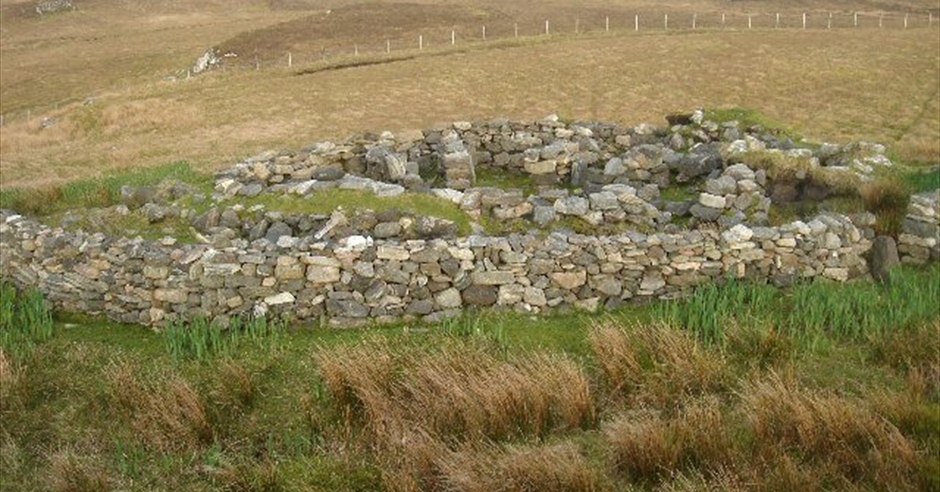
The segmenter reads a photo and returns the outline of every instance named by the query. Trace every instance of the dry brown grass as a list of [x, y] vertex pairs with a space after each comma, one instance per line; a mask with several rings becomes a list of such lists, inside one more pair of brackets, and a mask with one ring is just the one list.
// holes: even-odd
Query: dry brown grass
[[499, 439], [523, 435], [543, 435], [550, 431], [562, 429], [577, 429], [594, 422], [594, 408], [588, 381], [578, 364], [559, 356], [536, 355], [505, 361], [484, 352], [464, 347], [443, 348], [439, 353], [401, 352], [379, 345], [368, 347], [344, 348], [319, 352], [316, 359], [326, 386], [343, 414], [364, 421], [380, 441], [400, 441], [406, 429], [423, 428], [431, 435], [449, 439], [464, 440], [484, 437]]
[[125, 422], [143, 442], [147, 447], [164, 452], [181, 451], [198, 448], [212, 442], [213, 430], [207, 417], [204, 402], [185, 380], [175, 375], [159, 378], [152, 382], [143, 382], [131, 366], [123, 363], [110, 367], [107, 373], [112, 398]]
[[793, 451], [839, 479], [854, 483], [862, 481], [875, 484], [884, 490], [917, 490], [918, 484], [914, 473], [918, 464], [918, 458], [913, 444], [885, 419], [860, 404], [838, 396], [798, 388], [793, 382], [772, 375], [764, 379], [745, 385], [741, 393], [749, 422], [753, 429], [757, 448], [764, 457], [782, 452]]
[[[128, 82], [128, 87], [99, 94], [93, 111], [76, 103], [52, 112], [64, 128], [38, 131], [39, 119], [49, 113], [36, 111], [31, 123], [9, 114], [0, 134], [0, 163], [3, 169], [3, 186], [42, 184], [137, 166], [151, 166], [185, 158], [200, 168], [220, 168], [243, 156], [271, 148], [300, 148], [314, 140], [342, 138], [363, 130], [422, 128], [449, 121], [503, 116], [535, 120], [555, 111], [569, 118], [609, 120], [629, 124], [660, 121], [663, 114], [696, 106], [744, 106], [760, 111], [817, 140], [867, 139], [887, 143], [907, 159], [940, 160], [940, 122], [932, 116], [940, 73], [937, 47], [927, 30], [887, 30], [879, 31], [746, 32], [736, 31], [673, 35], [658, 33], [568, 36], [513, 46], [478, 47], [445, 56], [421, 56], [400, 62], [298, 76], [284, 69], [220, 72], [181, 82]], [[11, 84], [3, 79], [3, 108], [22, 108], [43, 97], [36, 86]], [[74, 69], [74, 87], [87, 86], [103, 68], [80, 69], [67, 63], [62, 67]], [[683, 68], [701, 66], [706, 59], [711, 83], [700, 83]], [[17, 55], [4, 51], [4, 76], [26, 77], [14, 70]], [[88, 114], [90, 132], [65, 131]], [[172, 63], [184, 67], [199, 51], [193, 50]], [[66, 57], [67, 51], [42, 54], [51, 61]], [[145, 43], [141, 40], [125, 38], [125, 47]]]
[[0, 348], [0, 414], [2, 414], [4, 409], [8, 406], [11, 393], [18, 383], [20, 378], [19, 370], [15, 365], [12, 359], [8, 357], [5, 351]]
[[605, 377], [607, 386], [612, 395], [625, 395], [630, 401], [643, 403], [658, 408], [665, 408], [678, 403], [684, 398], [722, 390], [727, 384], [726, 364], [722, 355], [716, 350], [705, 348], [683, 331], [664, 325], [622, 327], [611, 323], [596, 325], [590, 333], [590, 341], [598, 363]]
[[83, 455], [68, 449], [54, 453], [49, 459], [49, 466], [46, 479], [48, 490], [59, 492], [103, 492], [112, 490], [112, 479], [108, 474], [104, 464], [94, 456]]
[[899, 179], [883, 178], [864, 183], [858, 188], [858, 192], [867, 210], [877, 216], [878, 220], [875, 227], [877, 233], [895, 236], [901, 232], [904, 219], [906, 215], [911, 193], [909, 187]]
[[492, 445], [452, 452], [439, 459], [442, 489], [466, 492], [584, 492], [598, 490], [597, 474], [575, 446], [569, 443], [551, 445], [501, 448]]
[[606, 425], [605, 433], [615, 468], [637, 482], [658, 482], [681, 470], [696, 470], [700, 472], [717, 469], [728, 461], [733, 454], [732, 443], [719, 401], [712, 397], [691, 402], [672, 417], [664, 417], [660, 412], [645, 410], [623, 414]]
[[[335, 412], [348, 429], [363, 428], [363, 440], [380, 458], [384, 482], [390, 490], [429, 490], [439, 486], [441, 459], [453, 449], [495, 440], [541, 436], [578, 429], [594, 423], [594, 406], [587, 378], [578, 365], [562, 356], [533, 355], [505, 360], [472, 346], [446, 346], [435, 350], [390, 347], [381, 343], [318, 351], [315, 357], [322, 378], [332, 400]], [[506, 473], [530, 473], [523, 459], [517, 469], [507, 464]], [[533, 458], [533, 463], [538, 463], [552, 458]]]

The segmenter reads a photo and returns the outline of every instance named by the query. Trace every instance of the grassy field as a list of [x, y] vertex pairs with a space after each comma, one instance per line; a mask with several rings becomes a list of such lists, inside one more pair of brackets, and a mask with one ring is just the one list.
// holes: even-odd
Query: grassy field
[[[886, 143], [900, 159], [934, 164], [940, 157], [940, 48], [935, 41], [937, 29], [779, 30], [640, 31], [573, 33], [573, 26], [551, 37], [528, 37], [462, 44], [453, 49], [428, 34], [428, 49], [397, 50], [390, 55], [362, 55], [381, 64], [299, 74], [319, 67], [349, 64], [350, 58], [319, 59], [326, 42], [349, 47], [362, 32], [361, 22], [375, 22], [395, 32], [377, 31], [377, 40], [393, 34], [414, 41], [424, 25], [446, 29], [478, 23], [477, 17], [526, 21], [558, 11], [568, 24], [576, 9], [597, 13], [584, 19], [654, 8], [654, 4], [623, 1], [604, 8], [599, 2], [564, 7], [550, 0], [508, 10], [483, 1], [446, 5], [432, 1], [428, 7], [340, 2], [311, 8], [306, 2], [256, 3], [208, 2], [190, 12], [181, 2], [161, 1], [145, 9], [138, 3], [86, 2], [80, 10], [41, 19], [12, 14], [23, 2], [2, 2], [0, 109], [6, 119], [0, 131], [0, 160], [4, 187], [41, 185], [186, 159], [199, 169], [215, 169], [269, 148], [299, 147], [318, 140], [343, 138], [356, 132], [430, 127], [452, 121], [502, 116], [532, 120], [554, 112], [571, 119], [599, 119], [624, 123], [657, 122], [668, 112], [693, 108], [741, 106], [755, 109], [815, 140], [872, 140]], [[182, 81], [178, 78], [199, 54], [213, 44], [278, 59], [281, 65], [256, 71], [233, 68]], [[793, 12], [806, 4], [735, 2], [729, 13], [784, 11]], [[682, 12], [716, 13], [728, 4], [690, 1], [670, 7]], [[875, 9], [876, 5], [833, 2], [816, 7], [842, 13]], [[928, 3], [900, 2], [883, 5], [892, 14], [936, 8]], [[332, 6], [334, 22], [306, 23]], [[296, 51], [294, 68], [286, 68], [286, 50]], [[55, 123], [42, 130], [43, 117]], [[95, 104], [83, 105], [90, 95]]]
[[769, 286], [741, 284], [705, 288], [686, 303], [630, 309], [596, 317], [570, 315], [533, 319], [503, 313], [463, 318], [438, 327], [404, 326], [360, 332], [249, 323], [222, 333], [200, 323], [155, 333], [144, 329], [69, 318], [49, 319], [35, 295], [4, 293], [0, 307], [0, 466], [4, 470], [0, 490], [100, 491], [105, 490], [555, 491], [798, 490], [940, 491], [940, 444], [939, 269], [899, 271], [890, 285], [800, 285], [782, 293]]

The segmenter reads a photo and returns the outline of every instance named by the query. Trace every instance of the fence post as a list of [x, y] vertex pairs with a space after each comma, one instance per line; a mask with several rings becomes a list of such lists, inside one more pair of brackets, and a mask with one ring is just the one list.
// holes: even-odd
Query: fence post
[[802, 15], [802, 29], [805, 30], [806, 28], [806, 15], [805, 11]]
[[725, 21], [725, 14], [724, 11], [721, 15], [721, 26], [724, 27], [726, 22]]
[[288, 67], [291, 68], [292, 66], [292, 53], [290, 52], [288, 52]]
[[549, 36], [550, 32], [549, 20], [546, 19], [545, 22], [545, 34]]
[[883, 28], [883, 21], [884, 15], [882, 12], [879, 17], [879, 28]]
[[387, 39], [386, 44], [386, 53], [390, 53], [390, 40]]
[[853, 14], [853, 27], [857, 28], [858, 26], [858, 14], [859, 13], [855, 12]]
[[692, 24], [692, 29], [695, 30], [696, 28], [697, 14], [695, 13], [693, 13]]
[[485, 41], [486, 41], [487, 38], [486, 25], [482, 26], [482, 40]]
[[778, 28], [779, 28], [780, 20], [780, 14], [778, 13], [776, 13], [775, 18], [775, 29]]
[[255, 55], [255, 60], [256, 70], [260, 70], [260, 63], [259, 59], [257, 55]]
[[419, 34], [419, 50], [423, 50], [423, 35]]
[[354, 47], [354, 56], [359, 56], [359, 51], [358, 44], [355, 44]]
[[456, 40], [455, 30], [452, 30], [451, 37], [451, 44], [455, 46]]
[[609, 17], [608, 15], [606, 18], [605, 16], [605, 32], [609, 32], [610, 28], [610, 24]]
[[831, 29], [832, 21], [832, 14], [830, 11], [829, 14], [827, 22], [827, 29]]
[[752, 16], [750, 13], [748, 16], [748, 29], [749, 31], [752, 27]]
[[667, 30], [668, 30], [668, 14], [664, 14], [664, 29]]
[[639, 32], [639, 18], [638, 14], [636, 15], [635, 16], [635, 31]]
[[909, 14], [905, 13], [904, 20], [904, 28], [907, 29], [908, 25], [908, 15]]

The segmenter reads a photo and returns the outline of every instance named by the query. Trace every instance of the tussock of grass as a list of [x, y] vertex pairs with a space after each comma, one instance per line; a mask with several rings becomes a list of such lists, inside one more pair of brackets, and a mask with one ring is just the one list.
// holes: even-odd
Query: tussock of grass
[[684, 332], [663, 324], [648, 326], [637, 325], [625, 327], [616, 326], [608, 323], [597, 326], [590, 332], [590, 339], [597, 361], [603, 372], [607, 386], [613, 395], [623, 395], [633, 401], [646, 403], [658, 408], [664, 408], [687, 396], [693, 396], [721, 390], [726, 384], [726, 366], [723, 356], [718, 352], [704, 347]]
[[753, 429], [757, 447], [767, 452], [774, 450], [793, 450], [799, 452], [803, 459], [823, 464], [838, 476], [849, 481], [866, 480], [878, 484], [882, 489], [913, 490], [917, 487], [915, 476], [918, 460], [914, 445], [895, 427], [865, 407], [837, 396], [803, 389], [775, 375], [746, 385], [741, 394], [750, 424]]
[[483, 448], [453, 452], [439, 460], [442, 486], [443, 490], [458, 490], [466, 492], [520, 492], [531, 491], [554, 492], [586, 492], [598, 490], [598, 480], [596, 472], [571, 443], [553, 445], [500, 448], [496, 446], [480, 446]]
[[71, 450], [66, 449], [55, 453], [49, 459], [50, 463], [49, 474], [47, 478], [47, 485], [51, 491], [60, 492], [100, 492], [112, 490], [111, 479], [101, 463], [97, 462], [96, 457], [83, 456]]
[[418, 490], [437, 480], [438, 460], [452, 444], [477, 443], [482, 439], [499, 441], [527, 436], [546, 436], [553, 432], [576, 430], [593, 424], [595, 412], [587, 377], [578, 365], [562, 356], [535, 355], [505, 360], [469, 346], [446, 347], [433, 351], [396, 349], [379, 345], [321, 351], [314, 357], [336, 412], [349, 428], [365, 427], [365, 437], [381, 453], [386, 486], [393, 490]]
[[187, 382], [178, 376], [172, 376], [154, 381], [143, 381], [130, 365], [124, 364], [113, 365], [107, 373], [111, 391], [110, 396], [124, 422], [147, 447], [162, 452], [170, 452], [197, 449], [212, 441], [213, 430], [207, 417], [205, 405], [202, 399]]
[[553, 356], [533, 356], [505, 361], [481, 351], [459, 347], [442, 349], [439, 353], [396, 353], [380, 346], [320, 352], [316, 360], [332, 398], [345, 413], [353, 411], [375, 432], [400, 431], [410, 422], [427, 429], [432, 435], [461, 440], [477, 436], [499, 439], [528, 434], [543, 435], [556, 429], [579, 429], [594, 420], [594, 408], [587, 379], [581, 369], [569, 359]]
[[657, 411], [642, 411], [622, 415], [605, 426], [605, 435], [610, 446], [615, 468], [636, 482], [655, 483], [680, 470], [702, 470], [716, 469], [728, 460], [732, 451], [730, 437], [717, 399], [711, 397], [691, 402], [671, 418], [665, 418]]
[[911, 193], [911, 187], [899, 178], [883, 177], [863, 184], [858, 188], [858, 193], [862, 200], [866, 210], [878, 216], [875, 228], [877, 233], [888, 235], [897, 236], [901, 231], [904, 219], [906, 215]]

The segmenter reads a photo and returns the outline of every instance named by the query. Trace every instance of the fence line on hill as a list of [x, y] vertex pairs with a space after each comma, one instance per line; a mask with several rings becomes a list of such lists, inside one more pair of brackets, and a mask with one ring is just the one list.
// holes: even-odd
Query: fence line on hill
[[[351, 46], [325, 46], [315, 53], [287, 51], [270, 59], [252, 55], [247, 63], [223, 63], [220, 70], [254, 70], [301, 67], [344, 60], [354, 64], [356, 58], [418, 53], [426, 50], [454, 48], [461, 45], [469, 46], [515, 39], [523, 41], [543, 37], [589, 35], [612, 33], [624, 34], [637, 33], [671, 33], [701, 31], [787, 30], [791, 31], [865, 29], [932, 29], [940, 27], [940, 15], [935, 16], [933, 12], [917, 13], [825, 12], [780, 13], [740, 13], [716, 12], [705, 14], [690, 12], [673, 11], [660, 14], [639, 13], [598, 17], [576, 17], [565, 22], [545, 18], [536, 28], [513, 21], [509, 24], [481, 24], [478, 29], [429, 29], [410, 38], [390, 37], [369, 43], [355, 43]], [[42, 125], [50, 121], [49, 113], [57, 113], [60, 106], [77, 103], [71, 100], [40, 108], [33, 108], [0, 114], [0, 128], [17, 121]], [[194, 77], [190, 70], [164, 78], [169, 81], [185, 81]]]

